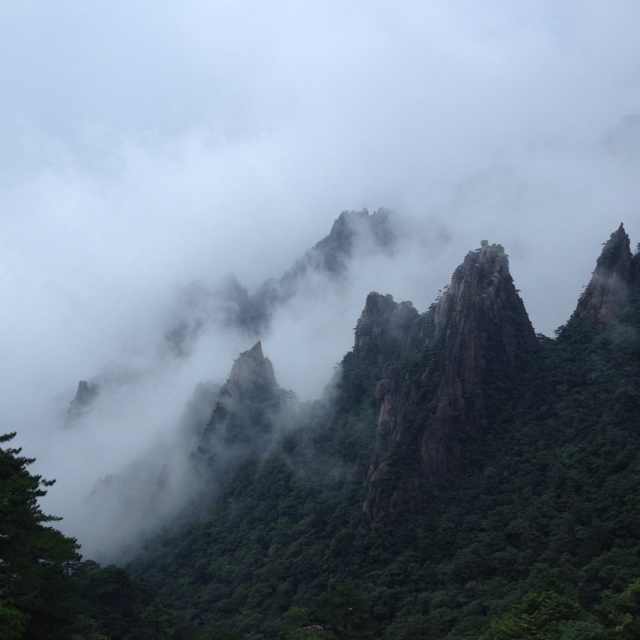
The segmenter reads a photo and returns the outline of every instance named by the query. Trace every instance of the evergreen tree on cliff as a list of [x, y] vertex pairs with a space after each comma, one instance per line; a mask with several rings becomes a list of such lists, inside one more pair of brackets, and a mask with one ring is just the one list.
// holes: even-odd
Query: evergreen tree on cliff
[[0, 640], [156, 640], [187, 639], [192, 637], [190, 631], [182, 625], [169, 608], [150, 605], [149, 594], [122, 569], [115, 567], [100, 568], [95, 562], [81, 561], [77, 540], [64, 535], [49, 524], [61, 519], [44, 513], [38, 502], [54, 483], [30, 472], [29, 467], [35, 460], [21, 455], [21, 449], [7, 446], [16, 433], [0, 435]]
[[[79, 560], [76, 541], [47, 525], [58, 518], [44, 514], [37, 501], [46, 494], [46, 488], [54, 483], [31, 473], [28, 468], [35, 460], [20, 455], [21, 449], [8, 447], [0, 449], [0, 628], [1, 638], [42, 638], [65, 637], [56, 635], [54, 629], [64, 629], [70, 621], [70, 612], [63, 602], [68, 589], [66, 575], [69, 564]], [[15, 432], [0, 437], [0, 443], [4, 445], [14, 437]]]

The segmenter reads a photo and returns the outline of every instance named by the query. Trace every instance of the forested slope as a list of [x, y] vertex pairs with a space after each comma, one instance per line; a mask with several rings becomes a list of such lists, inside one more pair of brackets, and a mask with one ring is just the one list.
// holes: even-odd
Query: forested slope
[[80, 561], [75, 542], [54, 530], [36, 504], [47, 485], [28, 471], [29, 460], [5, 443], [1, 451], [0, 638], [148, 639], [152, 638], [417, 639], [550, 640], [640, 638], [640, 257], [631, 253], [628, 235], [621, 226], [604, 246], [592, 278], [571, 318], [554, 339], [534, 334], [508, 269], [508, 259], [501, 246], [485, 244], [467, 256], [440, 298], [424, 313], [377, 292], [369, 295], [355, 333], [354, 348], [344, 357], [339, 373], [320, 400], [306, 404], [278, 386], [277, 375], [259, 343], [238, 358], [190, 457], [203, 482], [196, 502], [185, 506], [185, 514], [147, 543], [144, 552], [125, 571]]
[[[443, 397], [442, 382], [459, 363], [442, 360], [458, 342], [458, 326], [470, 327], [466, 318], [484, 318], [477, 304], [501, 314], [479, 294], [466, 298], [442, 332], [432, 330], [445, 299], [423, 315], [384, 296], [369, 300], [356, 332], [356, 347], [343, 360], [342, 376], [332, 394], [304, 411], [304, 424], [277, 437], [268, 454], [246, 456], [201, 522], [158, 541], [133, 569], [156, 585], [159, 599], [187, 613], [207, 638], [223, 631], [233, 637], [384, 638], [637, 638], [640, 589], [640, 389], [639, 292], [636, 265], [624, 230], [618, 230], [607, 244], [590, 285], [571, 320], [554, 341], [541, 336], [521, 343], [496, 341], [496, 330], [511, 323], [524, 328], [522, 316], [494, 318], [485, 336], [472, 336], [467, 348], [482, 348], [480, 387], [472, 390], [474, 412], [484, 411], [472, 430], [455, 415], [449, 436], [457, 439], [455, 462], [437, 473], [420, 471], [414, 445], [398, 446], [404, 436], [386, 434], [383, 381], [392, 369], [398, 387], [434, 387], [426, 396], [412, 392], [402, 397], [403, 420], [415, 430], [419, 415], [423, 439], [429, 437]], [[400, 500], [380, 519], [367, 508], [372, 465], [383, 446], [390, 452], [387, 480], [420, 496]], [[626, 289], [613, 297], [599, 289], [598, 305], [613, 304], [607, 314], [587, 314], [594, 289], [619, 261], [625, 265]], [[491, 356], [503, 367], [506, 342], [519, 350], [507, 377], [500, 377]], [[475, 253], [492, 252], [491, 260], [502, 263], [501, 248], [492, 246]], [[462, 393], [460, 409], [464, 413], [469, 394]], [[501, 265], [499, 277], [511, 279]]]

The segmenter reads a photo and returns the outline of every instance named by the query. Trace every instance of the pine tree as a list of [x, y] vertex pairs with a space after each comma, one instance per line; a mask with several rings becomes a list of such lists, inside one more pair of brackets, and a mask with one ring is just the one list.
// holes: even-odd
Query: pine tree
[[[56, 638], [71, 621], [70, 591], [67, 576], [73, 564], [80, 560], [76, 540], [65, 536], [47, 524], [60, 519], [43, 513], [38, 501], [55, 482], [30, 473], [28, 468], [35, 460], [21, 456], [21, 448], [0, 447], [0, 628], [7, 639], [28, 638]], [[0, 436], [0, 446], [15, 438], [15, 432]]]

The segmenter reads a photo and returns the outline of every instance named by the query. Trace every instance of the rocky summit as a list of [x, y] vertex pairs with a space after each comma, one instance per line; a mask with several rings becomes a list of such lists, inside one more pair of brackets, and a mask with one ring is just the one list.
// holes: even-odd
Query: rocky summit
[[268, 331], [273, 313], [297, 295], [305, 285], [305, 279], [314, 275], [325, 278], [334, 283], [345, 277], [351, 263], [358, 252], [364, 253], [390, 255], [396, 248], [399, 238], [394, 214], [389, 209], [381, 208], [372, 212], [366, 209], [343, 211], [333, 223], [328, 234], [312, 246], [280, 276], [267, 279], [251, 292], [233, 275], [228, 276], [214, 287], [207, 287], [199, 283], [193, 283], [183, 289], [178, 297], [174, 318], [165, 335], [166, 342], [171, 352], [180, 357], [189, 355], [196, 341], [206, 327], [216, 323], [242, 331], [254, 339]]
[[580, 299], [575, 313], [572, 319], [573, 323], [585, 323], [598, 327], [602, 327], [617, 319], [628, 300], [632, 291], [640, 288], [640, 272], [638, 268], [640, 264], [640, 257], [632, 255], [629, 237], [622, 222], [619, 227], [611, 236], [605, 244], [589, 283]]
[[[408, 501], [420, 503], [423, 481], [440, 481], [460, 468], [462, 450], [467, 442], [488, 426], [499, 407], [501, 399], [517, 380], [529, 357], [539, 346], [522, 301], [515, 288], [509, 270], [508, 258], [502, 246], [486, 244], [467, 255], [463, 263], [457, 268], [439, 300], [422, 316], [414, 315], [401, 331], [402, 341], [393, 335], [403, 325], [397, 321], [384, 321], [378, 329], [385, 337], [380, 342], [400, 346], [384, 365], [384, 377], [378, 384], [376, 393], [380, 406], [376, 438], [376, 452], [368, 472], [368, 493], [364, 508], [371, 518], [376, 519], [404, 507]], [[356, 333], [356, 354], [363, 348], [360, 335], [370, 323], [369, 300]], [[411, 316], [403, 305], [385, 313], [383, 317]]]
[[96, 382], [92, 382], [81, 379], [78, 383], [76, 392], [67, 410], [67, 425], [88, 412], [98, 397], [100, 392], [100, 385]]
[[237, 449], [246, 448], [248, 452], [259, 449], [271, 435], [275, 427], [275, 422], [287, 402], [291, 401], [293, 395], [278, 386], [271, 361], [263, 355], [261, 342], [259, 340], [252, 348], [240, 354], [234, 363], [227, 381], [220, 390], [210, 419], [203, 433], [199, 447], [200, 452], [212, 453], [220, 459], [220, 449], [232, 447]]

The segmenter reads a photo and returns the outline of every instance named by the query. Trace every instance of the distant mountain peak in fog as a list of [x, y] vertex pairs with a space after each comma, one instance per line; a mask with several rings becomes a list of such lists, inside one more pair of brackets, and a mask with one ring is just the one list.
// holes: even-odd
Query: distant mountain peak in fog
[[273, 389], [277, 387], [273, 366], [270, 360], [264, 356], [261, 341], [258, 341], [252, 348], [240, 354], [234, 363], [229, 378], [228, 384], [250, 391], [258, 387]]
[[631, 250], [630, 240], [622, 222], [617, 230], [613, 232], [608, 240], [604, 245], [589, 283], [578, 303], [577, 308], [569, 324], [585, 323], [603, 327], [617, 318], [625, 306], [633, 289], [640, 287], [640, 254], [634, 256]]
[[333, 223], [328, 235], [321, 239], [278, 278], [271, 278], [262, 283], [254, 292], [250, 292], [234, 275], [230, 275], [216, 287], [211, 288], [195, 283], [184, 290], [178, 314], [179, 318], [165, 336], [172, 352], [179, 356], [190, 354], [192, 344], [211, 323], [218, 323], [241, 331], [256, 338], [268, 330], [274, 312], [298, 294], [306, 278], [313, 274], [338, 282], [345, 274], [357, 250], [361, 249], [363, 253], [392, 254], [399, 235], [394, 226], [394, 215], [389, 209], [380, 208], [371, 213], [367, 209], [343, 211]]
[[67, 410], [67, 423], [68, 425], [91, 409], [100, 392], [100, 385], [96, 382], [84, 380], [79, 380], [77, 387], [76, 392]]

